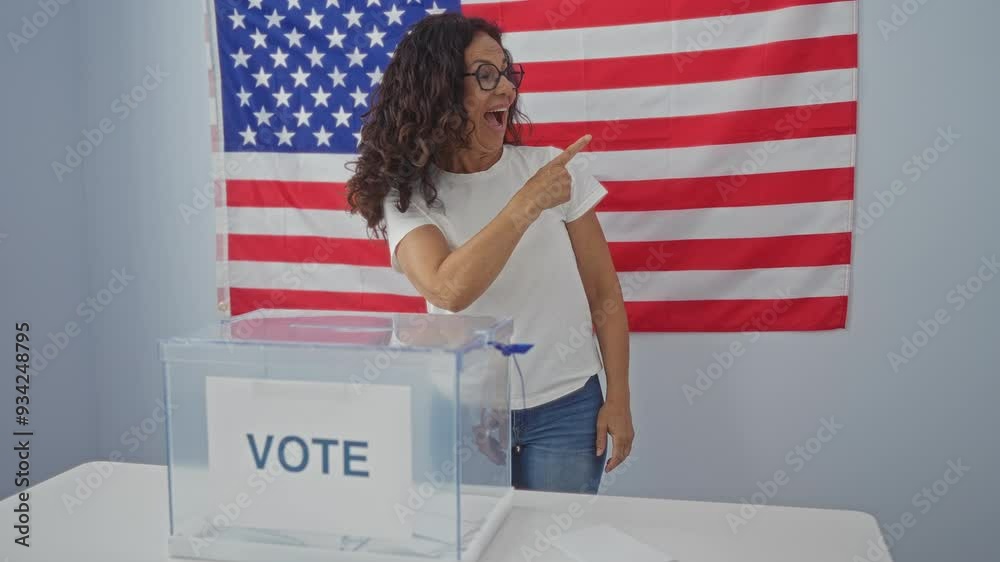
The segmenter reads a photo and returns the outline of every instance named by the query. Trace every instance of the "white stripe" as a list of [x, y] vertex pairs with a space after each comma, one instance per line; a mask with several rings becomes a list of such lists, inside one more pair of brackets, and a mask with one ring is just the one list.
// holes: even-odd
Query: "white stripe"
[[536, 123], [570, 122], [670, 117], [713, 114], [736, 111], [855, 101], [856, 69], [839, 69], [814, 72], [772, 76], [755, 77], [737, 80], [636, 88], [555, 92], [525, 93], [520, 96], [521, 109]]
[[403, 274], [397, 273], [390, 268], [334, 264], [231, 261], [230, 266], [232, 288], [312, 290], [317, 291], [346, 292], [373, 292], [395, 294], [409, 296], [421, 296]]
[[[853, 165], [853, 150], [854, 134], [801, 139], [679, 148], [580, 153], [573, 161], [598, 179], [633, 180], [736, 175], [799, 170], [849, 167]], [[356, 155], [304, 153], [300, 154], [226, 152], [225, 167], [231, 179], [248, 179], [327, 182], [344, 182], [350, 178], [350, 173], [344, 166]]]
[[620, 282], [627, 301], [662, 301], [797, 298], [845, 296], [849, 266], [845, 265], [836, 266], [758, 269], [750, 270], [642, 272], [619, 273]]
[[852, 201], [831, 201], [826, 202], [762, 206], [655, 211], [623, 212], [600, 212], [598, 218], [609, 242], [658, 241], [693, 239], [748, 238], [847, 232], [851, 230], [849, 222]]
[[351, 154], [315, 153], [281, 153], [227, 152], [226, 157], [226, 170], [230, 179], [244, 179], [302, 181], [345, 182], [353, 175], [344, 166], [358, 156]]
[[[799, 204], [657, 211], [619, 212], [600, 212], [598, 216], [608, 240], [613, 242], [636, 241], [656, 241], [688, 239], [748, 238], [845, 232], [850, 231], [850, 200]], [[285, 236], [312, 236], [368, 240], [366, 225], [359, 216], [351, 216], [346, 211], [305, 210], [282, 208], [263, 208], [235, 207], [228, 210], [230, 234]]]
[[291, 208], [266, 208], [232, 207], [228, 209], [230, 234], [255, 234], [301, 236], [314, 236], [338, 238], [368, 239], [365, 221], [358, 215], [353, 216], [345, 211], [315, 210], [303, 210]]
[[229, 264], [234, 262], [218, 260], [216, 262], [216, 288], [228, 288], [229, 268]]
[[[624, 272], [619, 274], [620, 283], [629, 301], [797, 298], [839, 296], [845, 295], [847, 265], [836, 266], [708, 271]], [[348, 292], [371, 292], [409, 296], [420, 296], [404, 276], [386, 267], [367, 267], [331, 264], [299, 264], [275, 262], [235, 262], [230, 263], [232, 275], [232, 287], [274, 290], [294, 290]]]
[[759, 45], [779, 41], [824, 37], [857, 33], [854, 18], [856, 2], [845, 1], [793, 7], [765, 12], [628, 25], [504, 33], [504, 45], [511, 53], [516, 61], [531, 62], [610, 58], [686, 52], [691, 52], [694, 61], [700, 51]]
[[580, 153], [573, 162], [589, 171], [597, 180], [633, 180], [723, 176], [848, 167], [853, 166], [854, 134], [826, 137], [680, 148]]

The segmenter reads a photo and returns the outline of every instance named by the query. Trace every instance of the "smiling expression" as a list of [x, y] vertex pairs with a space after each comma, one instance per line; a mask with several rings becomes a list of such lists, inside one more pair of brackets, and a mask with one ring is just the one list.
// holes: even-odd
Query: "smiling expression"
[[[510, 108], [516, 99], [517, 91], [507, 77], [501, 76], [499, 83], [495, 89], [486, 91], [481, 88], [475, 76], [466, 76], [464, 80], [464, 95], [463, 104], [469, 116], [471, 130], [469, 148], [475, 152], [492, 153], [501, 150], [504, 140], [510, 116]], [[492, 64], [501, 70], [505, 70], [510, 62], [500, 44], [486, 33], [478, 32], [465, 51], [466, 72], [475, 73], [484, 62]]]

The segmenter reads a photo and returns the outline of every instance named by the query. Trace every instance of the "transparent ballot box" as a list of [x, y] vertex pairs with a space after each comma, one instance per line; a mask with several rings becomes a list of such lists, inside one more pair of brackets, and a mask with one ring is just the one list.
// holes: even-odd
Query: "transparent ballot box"
[[256, 312], [221, 321], [189, 336], [160, 340], [167, 404], [170, 529], [168, 540], [170, 556], [195, 559], [264, 561], [397, 560], [477, 560], [508, 513], [511, 500], [509, 378], [512, 320], [453, 315], [331, 312], [322, 313]]

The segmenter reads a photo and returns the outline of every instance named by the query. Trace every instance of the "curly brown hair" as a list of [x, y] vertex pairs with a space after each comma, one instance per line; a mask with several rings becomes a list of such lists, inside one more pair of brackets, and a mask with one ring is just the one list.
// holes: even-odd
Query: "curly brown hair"
[[[364, 114], [358, 160], [353, 162], [353, 176], [347, 183], [347, 201], [352, 214], [359, 214], [366, 220], [369, 230], [377, 236], [386, 237], [383, 202], [392, 191], [399, 191], [399, 200], [396, 206], [401, 213], [406, 211], [415, 192], [419, 192], [430, 206], [437, 200], [437, 190], [430, 179], [434, 160], [469, 145], [468, 124], [470, 120], [463, 103], [466, 66], [464, 53], [478, 31], [486, 33], [502, 46], [501, 31], [496, 25], [480, 18], [469, 18], [453, 12], [426, 17], [414, 25], [399, 43], [379, 85], [373, 95], [372, 107]], [[518, 99], [509, 111], [505, 143], [521, 144], [520, 128], [529, 122], [518, 106]]]

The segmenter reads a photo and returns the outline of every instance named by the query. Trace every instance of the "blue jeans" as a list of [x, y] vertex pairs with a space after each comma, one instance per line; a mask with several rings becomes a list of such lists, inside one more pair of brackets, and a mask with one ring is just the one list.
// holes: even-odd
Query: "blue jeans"
[[594, 494], [598, 492], [607, 454], [606, 450], [600, 457], [596, 453], [596, 425], [598, 413], [604, 402], [598, 377], [596, 373], [579, 389], [550, 402], [530, 408], [512, 411], [512, 483], [515, 488], [559, 492]]

